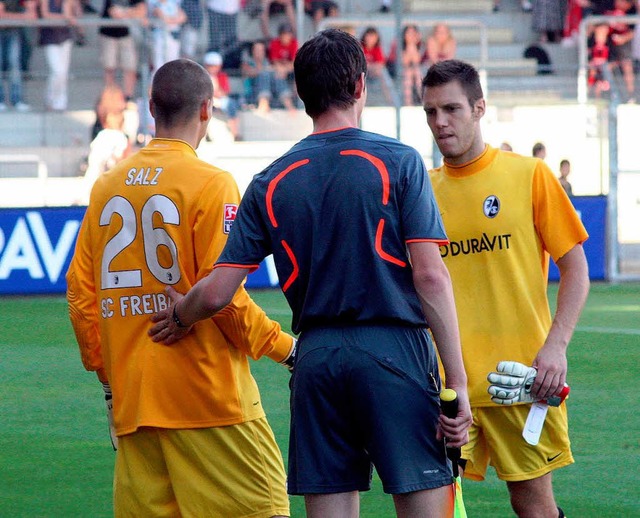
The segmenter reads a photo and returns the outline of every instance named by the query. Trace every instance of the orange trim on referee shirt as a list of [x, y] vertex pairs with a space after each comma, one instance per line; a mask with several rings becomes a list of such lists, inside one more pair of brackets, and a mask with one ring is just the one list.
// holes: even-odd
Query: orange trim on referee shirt
[[218, 263], [213, 266], [214, 269], [220, 267], [226, 267], [244, 269], [249, 269], [249, 273], [251, 273], [255, 271], [259, 268], [259, 265], [245, 265], [229, 263]]
[[273, 209], [273, 195], [278, 183], [288, 174], [295, 169], [309, 163], [310, 159], [305, 159], [294, 163], [278, 174], [269, 184], [266, 196], [266, 202], [268, 215], [273, 227], [277, 228], [278, 224]]
[[406, 262], [393, 257], [387, 253], [382, 249], [382, 237], [385, 223], [384, 219], [380, 219], [377, 229], [376, 233], [375, 246], [376, 251], [381, 258], [387, 261], [397, 265], [401, 267], [406, 267]]
[[428, 242], [432, 242], [437, 244], [440, 246], [444, 246], [449, 244], [449, 240], [447, 239], [410, 239], [405, 241], [407, 244], [411, 243]]
[[339, 153], [344, 156], [358, 156], [367, 160], [373, 164], [381, 175], [383, 187], [383, 194], [382, 201], [383, 205], [388, 205], [390, 186], [389, 175], [386, 166], [382, 160], [368, 153], [358, 150], [344, 150]]
[[285, 240], [282, 240], [281, 243], [293, 265], [293, 270], [291, 274], [283, 286], [281, 291], [286, 292], [291, 285], [297, 278], [299, 274], [299, 266], [294, 254], [292, 250]]

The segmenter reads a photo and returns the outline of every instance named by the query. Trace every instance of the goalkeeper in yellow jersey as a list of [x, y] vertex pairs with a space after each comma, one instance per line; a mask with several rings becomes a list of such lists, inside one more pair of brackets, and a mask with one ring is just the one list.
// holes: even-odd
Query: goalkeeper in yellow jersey
[[241, 197], [232, 175], [198, 159], [195, 150], [206, 133], [213, 109], [213, 88], [209, 75], [201, 66], [187, 59], [169, 62], [155, 72], [149, 106], [156, 123], [156, 137], [147, 146], [100, 177], [93, 188], [67, 278], [70, 316], [86, 370], [96, 371], [105, 388], [108, 408], [113, 410], [114, 439], [117, 443], [114, 489], [115, 516], [244, 516], [259, 517], [290, 516], [282, 458], [264, 413], [258, 388], [251, 374], [248, 359], [266, 355], [278, 362], [286, 362], [292, 354], [295, 342], [252, 301], [242, 286], [229, 305], [213, 318], [197, 323], [185, 339], [171, 347], [155, 343], [147, 335], [149, 316], [170, 306], [163, 287], [170, 285], [184, 293], [209, 273], [225, 244]]
[[[488, 464], [494, 466], [499, 478], [506, 481], [514, 510], [519, 517], [557, 518], [564, 515], [555, 502], [551, 471], [572, 463], [565, 404], [549, 409], [538, 446], [532, 447], [522, 438], [523, 428], [531, 405], [519, 400], [508, 406], [497, 404], [488, 392], [487, 377], [500, 362], [518, 362], [537, 369], [528, 397], [535, 399], [544, 399], [561, 393], [567, 376], [567, 348], [587, 296], [589, 284], [587, 264], [582, 245], [588, 236], [576, 212], [557, 179], [542, 160], [492, 148], [484, 143], [479, 124], [485, 112], [485, 102], [477, 71], [472, 66], [458, 60], [448, 60], [430, 67], [423, 81], [423, 103], [429, 127], [444, 158], [444, 165], [430, 173], [435, 195], [450, 242], [439, 249], [452, 278], [460, 328], [462, 349], [473, 416], [469, 443], [462, 448], [464, 476], [483, 481]], [[561, 271], [556, 313], [552, 318], [547, 297], [548, 257], [552, 256]]]

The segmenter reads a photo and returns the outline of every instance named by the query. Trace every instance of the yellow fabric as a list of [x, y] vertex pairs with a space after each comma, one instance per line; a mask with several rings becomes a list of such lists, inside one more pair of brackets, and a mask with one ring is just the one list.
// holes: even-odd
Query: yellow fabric
[[[456, 167], [445, 165], [430, 172], [434, 192], [450, 243], [439, 248], [451, 275], [459, 321], [464, 362], [469, 381], [469, 395], [472, 406], [493, 405], [487, 392], [487, 376], [501, 360], [517, 361], [530, 365], [544, 342], [551, 324], [551, 319], [546, 292], [549, 253], [557, 260], [588, 236], [574, 208], [554, 175], [542, 161], [487, 147], [483, 154], [472, 162]], [[494, 215], [489, 209], [496, 206], [493, 196], [499, 201], [499, 208]]]
[[142, 426], [169, 428], [197, 428], [235, 424], [264, 416], [258, 389], [249, 369], [247, 355], [256, 358], [266, 354], [278, 361], [288, 356], [293, 340], [253, 302], [242, 287], [231, 304], [212, 320], [199, 322], [185, 339], [171, 346], [153, 343], [147, 335], [152, 314], [167, 307], [169, 301], [163, 290], [167, 283], [183, 294], [209, 273], [226, 242], [234, 207], [241, 201], [237, 186], [231, 175], [198, 159], [194, 150], [186, 143], [178, 140], [154, 139], [143, 149], [100, 177], [93, 188], [89, 206], [80, 230], [74, 256], [67, 275], [69, 310], [84, 365], [89, 370], [105, 370], [113, 391], [114, 417], [118, 436], [130, 433]]
[[286, 478], [280, 452], [266, 419], [258, 419], [234, 426], [188, 430], [170, 430], [144, 429], [120, 438], [116, 461], [114, 487], [114, 513], [117, 518], [161, 517], [210, 518], [267, 518], [278, 515], [289, 516], [289, 504], [286, 492]]
[[473, 424], [469, 431], [470, 441], [462, 449], [462, 458], [468, 459], [464, 472], [464, 477], [479, 481], [484, 480], [488, 464], [494, 467], [499, 478], [506, 481], [521, 481], [537, 478], [551, 471], [573, 463], [568, 434], [568, 423], [566, 407], [564, 403], [559, 407], [550, 407], [545, 422], [538, 446], [529, 446], [521, 436], [531, 405], [480, 407], [472, 408]]

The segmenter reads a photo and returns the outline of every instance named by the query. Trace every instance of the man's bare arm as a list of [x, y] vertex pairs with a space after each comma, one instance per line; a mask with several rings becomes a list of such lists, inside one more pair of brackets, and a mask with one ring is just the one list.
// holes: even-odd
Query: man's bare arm
[[467, 385], [467, 378], [463, 363], [457, 317], [450, 275], [441, 258], [438, 244], [431, 242], [415, 242], [408, 245], [413, 269], [414, 285], [433, 336], [445, 371], [446, 387], [456, 390], [459, 400], [459, 409], [457, 418], [453, 421], [441, 416], [441, 426], [451, 446], [460, 446], [468, 441], [467, 431], [472, 419], [469, 403]]
[[551, 328], [543, 346], [534, 360], [533, 366], [539, 370], [531, 392], [537, 398], [546, 398], [560, 393], [566, 381], [567, 371], [567, 359], [566, 355], [568, 346], [587, 298], [590, 284], [586, 257], [582, 245], [578, 244], [556, 262], [560, 272], [560, 278], [556, 310]]
[[238, 288], [250, 270], [248, 268], [221, 267], [213, 269], [209, 275], [197, 282], [187, 294], [183, 296], [170, 287], [166, 289], [174, 303], [167, 309], [157, 313], [151, 319], [154, 324], [149, 330], [149, 334], [154, 342], [162, 342], [168, 345], [182, 338], [188, 331], [192, 325], [199, 321], [211, 317], [230, 303]]

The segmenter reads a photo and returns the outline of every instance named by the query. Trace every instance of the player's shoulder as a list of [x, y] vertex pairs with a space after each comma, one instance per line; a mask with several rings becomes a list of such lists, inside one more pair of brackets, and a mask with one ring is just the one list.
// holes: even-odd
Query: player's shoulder
[[394, 138], [370, 131], [360, 130], [359, 135], [359, 139], [364, 147], [376, 148], [381, 149], [385, 149], [395, 154], [396, 153], [412, 155], [417, 155], [418, 151], [414, 148]]

